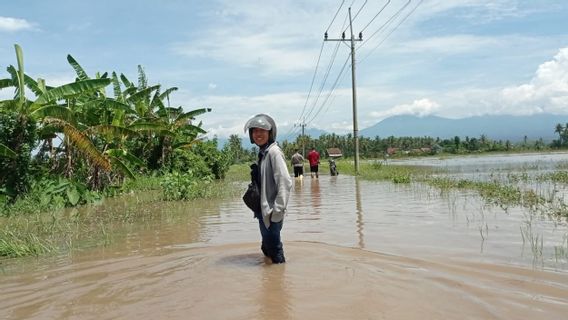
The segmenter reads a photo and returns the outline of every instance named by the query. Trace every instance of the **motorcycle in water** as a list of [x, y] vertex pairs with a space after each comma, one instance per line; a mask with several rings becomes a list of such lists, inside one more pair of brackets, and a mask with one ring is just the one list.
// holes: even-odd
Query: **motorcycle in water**
[[331, 176], [336, 176], [340, 173], [337, 170], [336, 164], [334, 159], [332, 158], [333, 159], [329, 159], [329, 163], [330, 173]]

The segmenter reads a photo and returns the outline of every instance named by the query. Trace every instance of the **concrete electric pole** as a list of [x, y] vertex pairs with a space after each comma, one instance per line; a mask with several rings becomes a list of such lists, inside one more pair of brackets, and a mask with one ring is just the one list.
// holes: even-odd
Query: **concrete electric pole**
[[351, 55], [352, 84], [352, 98], [353, 120], [353, 134], [355, 153], [354, 161], [355, 171], [358, 176], [359, 172], [359, 142], [358, 131], [357, 108], [356, 79], [355, 72], [356, 63], [355, 62], [355, 41], [362, 41], [362, 33], [359, 33], [359, 37], [355, 39], [353, 32], [351, 12], [351, 8], [347, 9], [349, 13], [350, 39], [345, 39], [345, 32], [342, 33], [342, 39], [329, 39], [326, 31], [324, 37], [324, 41], [350, 41]]

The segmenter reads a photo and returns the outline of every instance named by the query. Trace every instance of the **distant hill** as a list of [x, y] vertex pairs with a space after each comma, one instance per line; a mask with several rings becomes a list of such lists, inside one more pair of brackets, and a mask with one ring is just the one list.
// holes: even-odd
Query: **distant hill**
[[558, 123], [565, 125], [568, 121], [568, 115], [560, 115], [542, 114], [529, 116], [493, 115], [472, 117], [459, 119], [450, 119], [434, 116], [421, 117], [404, 115], [389, 117], [370, 127], [360, 130], [360, 136], [385, 138], [390, 136], [401, 137], [406, 136], [417, 137], [426, 136], [445, 139], [457, 136], [461, 138], [468, 137], [478, 138], [483, 134], [491, 140], [508, 140], [513, 142], [522, 141], [525, 136], [532, 141], [542, 138], [546, 143], [559, 138], [554, 131]]

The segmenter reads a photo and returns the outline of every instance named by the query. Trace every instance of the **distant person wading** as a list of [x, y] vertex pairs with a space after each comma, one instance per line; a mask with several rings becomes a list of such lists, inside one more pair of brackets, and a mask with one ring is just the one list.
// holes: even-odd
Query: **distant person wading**
[[302, 177], [303, 175], [303, 165], [304, 159], [302, 155], [299, 150], [296, 150], [296, 154], [295, 152], [293, 156], [292, 155], [291, 162], [294, 172], [294, 177]]
[[317, 179], [319, 177], [318, 170], [319, 172], [320, 155], [318, 151], [316, 151], [314, 147], [313, 147], [311, 151], [308, 153], [307, 158], [309, 160], [310, 168], [310, 174], [313, 179], [314, 175]]

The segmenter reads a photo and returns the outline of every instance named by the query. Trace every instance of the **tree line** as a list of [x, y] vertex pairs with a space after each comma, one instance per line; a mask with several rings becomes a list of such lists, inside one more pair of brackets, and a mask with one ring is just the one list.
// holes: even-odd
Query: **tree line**
[[[531, 142], [526, 136], [523, 141], [515, 142], [508, 140], [493, 140], [483, 134], [479, 137], [467, 137], [462, 138], [458, 136], [450, 139], [435, 138], [426, 136], [422, 137], [398, 137], [390, 136], [385, 138], [377, 137], [372, 138], [366, 137], [359, 137], [359, 151], [361, 157], [371, 159], [382, 158], [387, 154], [391, 156], [411, 155], [409, 156], [431, 155], [440, 153], [457, 154], [462, 154], [488, 152], [506, 152], [539, 151], [564, 148], [568, 147], [568, 123], [565, 127], [560, 124], [556, 126], [556, 131], [559, 135], [559, 139], [547, 144], [542, 138]], [[309, 136], [298, 136], [292, 141], [284, 140], [280, 144], [285, 154], [289, 159], [297, 150], [302, 151], [305, 146], [306, 151], [314, 148], [324, 155], [328, 148], [340, 148], [344, 157], [354, 157], [355, 151], [352, 134], [341, 135], [333, 134], [324, 134], [316, 138]], [[255, 148], [248, 150], [242, 147], [242, 141], [238, 135], [231, 135], [225, 147], [234, 163], [253, 160], [256, 152]]]

